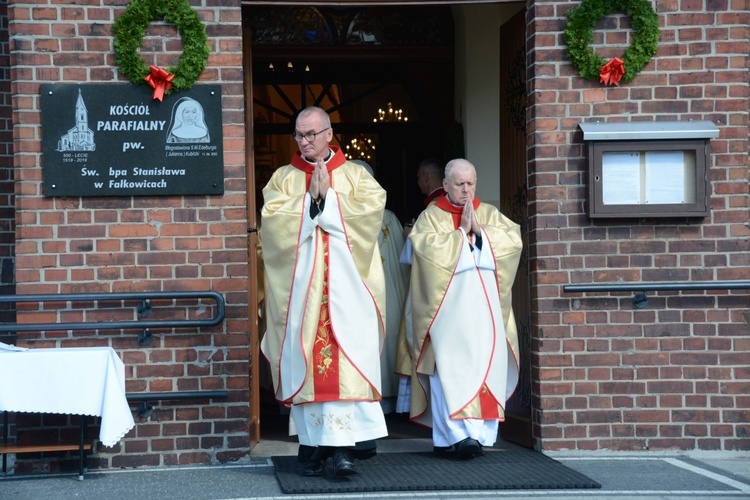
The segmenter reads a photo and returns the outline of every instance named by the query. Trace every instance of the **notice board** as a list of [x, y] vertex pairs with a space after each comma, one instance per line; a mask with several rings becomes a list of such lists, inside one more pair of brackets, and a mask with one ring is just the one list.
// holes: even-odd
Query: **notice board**
[[43, 84], [40, 97], [42, 134], [44, 195], [48, 197], [73, 196], [139, 196], [224, 194], [221, 87], [217, 85], [197, 85], [188, 90], [165, 95], [163, 101], [153, 100], [151, 88], [125, 84]]

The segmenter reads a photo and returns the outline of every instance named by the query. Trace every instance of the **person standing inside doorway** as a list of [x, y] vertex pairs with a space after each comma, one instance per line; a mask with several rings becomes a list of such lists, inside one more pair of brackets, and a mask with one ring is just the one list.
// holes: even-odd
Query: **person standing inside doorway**
[[384, 343], [385, 306], [384, 274], [377, 243], [387, 194], [363, 167], [346, 160], [340, 148], [330, 145], [333, 135], [330, 117], [322, 108], [310, 107], [299, 112], [293, 134], [299, 149], [290, 163], [276, 170], [263, 191], [264, 205], [261, 211], [263, 254], [266, 276], [266, 313], [267, 329], [260, 348], [270, 363], [275, 397], [290, 408], [290, 434], [298, 434], [303, 475], [316, 476], [323, 472], [326, 459], [332, 457], [334, 475], [346, 476], [357, 472], [351, 450], [358, 444], [388, 435], [380, 403], [381, 395], [380, 353]]
[[[436, 158], [428, 158], [420, 162], [417, 171], [417, 183], [421, 193], [425, 196], [423, 203], [425, 209], [433, 201], [439, 197], [444, 195], [445, 191], [443, 187], [444, 165], [442, 161]], [[406, 239], [416, 219], [413, 219], [404, 225], [403, 237]]]
[[412, 365], [411, 420], [433, 427], [434, 450], [447, 453], [452, 447], [460, 458], [470, 458], [482, 453], [482, 448], [494, 444], [497, 438], [499, 422], [503, 420], [505, 403], [514, 391], [518, 381], [518, 343], [515, 321], [511, 307], [511, 289], [519, 262], [522, 246], [519, 226], [503, 215], [493, 206], [482, 203], [475, 196], [477, 178], [474, 166], [465, 159], [456, 159], [446, 164], [444, 186], [447, 193], [428, 206], [418, 219], [409, 237], [413, 251], [411, 279]]
[[[397, 348], [395, 364], [395, 371], [399, 376], [399, 383], [397, 392], [396, 413], [409, 413], [411, 394], [411, 375], [412, 359], [409, 347], [409, 342], [412, 337], [411, 326], [411, 299], [409, 290], [407, 289], [403, 316], [401, 321], [397, 344]], [[445, 166], [440, 159], [434, 158], [428, 158], [420, 162], [417, 171], [417, 183], [421, 193], [425, 196], [423, 206], [428, 207], [432, 202], [446, 194], [443, 184]], [[411, 218], [411, 221], [405, 224], [402, 232], [404, 243], [400, 259], [401, 264], [410, 266], [412, 262], [412, 250], [408, 236], [416, 220]]]
[[[399, 262], [404, 243], [401, 224], [397, 216], [391, 211], [385, 208], [381, 230], [377, 238], [384, 270], [386, 291], [386, 342], [380, 358], [381, 368], [381, 381], [382, 395], [381, 406], [385, 414], [392, 413], [396, 408], [396, 402], [399, 386], [399, 376], [396, 372], [397, 350], [399, 339], [399, 330], [401, 325], [407, 289], [409, 267]], [[363, 160], [355, 159], [351, 161], [360, 164], [374, 177], [374, 173], [371, 166]]]

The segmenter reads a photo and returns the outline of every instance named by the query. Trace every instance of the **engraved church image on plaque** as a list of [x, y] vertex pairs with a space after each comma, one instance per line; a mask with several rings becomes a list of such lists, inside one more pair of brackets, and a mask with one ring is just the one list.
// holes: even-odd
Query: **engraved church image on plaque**
[[79, 88], [77, 99], [75, 106], [75, 120], [76, 126], [68, 130], [66, 134], [59, 139], [57, 147], [57, 151], [63, 152], [68, 151], [73, 151], [77, 152], [86, 151], [94, 151], [96, 147], [94, 140], [94, 132], [88, 127], [88, 111], [85, 105], [80, 89]]

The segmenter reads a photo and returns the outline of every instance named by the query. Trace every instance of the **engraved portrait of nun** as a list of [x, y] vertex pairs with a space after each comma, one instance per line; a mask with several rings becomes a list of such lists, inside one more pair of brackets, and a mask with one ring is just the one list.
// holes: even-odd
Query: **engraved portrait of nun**
[[202, 105], [197, 101], [189, 97], [181, 97], [175, 104], [172, 110], [171, 120], [167, 139], [167, 143], [206, 143], [210, 142], [210, 135], [204, 119], [204, 111]]

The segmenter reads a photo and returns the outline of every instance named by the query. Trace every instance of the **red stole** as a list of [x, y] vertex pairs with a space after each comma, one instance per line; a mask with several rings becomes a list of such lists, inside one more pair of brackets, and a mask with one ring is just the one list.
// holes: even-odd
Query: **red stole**
[[[436, 204], [437, 207], [445, 211], [449, 212], [452, 216], [454, 224], [454, 228], [457, 229], [460, 227], [461, 218], [463, 211], [464, 206], [455, 205], [449, 200], [447, 196], [444, 196], [437, 199]], [[477, 197], [474, 197], [472, 205], [475, 210], [477, 209], [481, 202]]]
[[486, 384], [483, 384], [478, 395], [482, 420], [486, 420], [501, 419], [499, 409], [501, 405], [497, 398], [490, 391]]
[[312, 369], [315, 397], [315, 402], [328, 401], [335, 401], [340, 399], [339, 373], [339, 347], [332, 329], [328, 299], [329, 271], [329, 237], [328, 233], [323, 233], [324, 267], [323, 299], [321, 304], [318, 323], [311, 361], [313, 365]]
[[[316, 165], [305, 160], [298, 150], [293, 157], [291, 163], [292, 166], [306, 173], [306, 185], [308, 189], [311, 181], [311, 177]], [[330, 146], [330, 149], [334, 152], [330, 159], [326, 163], [326, 167], [329, 173], [344, 164], [347, 160], [339, 147], [335, 146]]]

